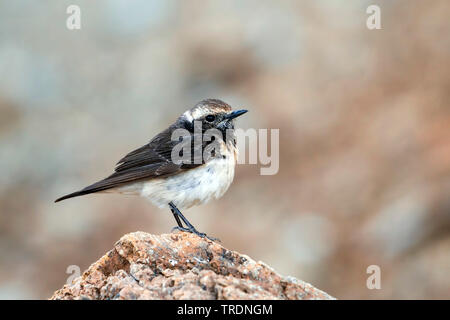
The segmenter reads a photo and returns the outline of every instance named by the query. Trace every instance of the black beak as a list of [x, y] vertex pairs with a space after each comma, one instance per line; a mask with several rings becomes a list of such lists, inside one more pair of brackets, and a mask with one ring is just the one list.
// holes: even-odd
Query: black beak
[[237, 110], [232, 112], [225, 116], [225, 117], [227, 120], [231, 120], [240, 116], [248, 112], [248, 110], [243, 109], [241, 110]]

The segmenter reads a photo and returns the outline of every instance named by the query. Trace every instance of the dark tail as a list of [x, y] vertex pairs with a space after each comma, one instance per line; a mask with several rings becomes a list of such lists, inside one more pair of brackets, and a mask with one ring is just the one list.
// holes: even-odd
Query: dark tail
[[64, 196], [57, 199], [55, 202], [58, 202], [66, 199], [80, 196], [110, 189], [115, 188], [124, 184], [152, 176], [154, 175], [155, 170], [161, 167], [153, 166], [152, 170], [147, 169], [144, 173], [138, 167], [138, 170], [133, 169], [116, 172], [104, 179], [93, 184], [88, 186], [81, 190]]
[[77, 191], [59, 198], [54, 201], [55, 203], [69, 198], [80, 196], [86, 194], [81, 191]]
[[89, 194], [98, 192], [106, 190], [112, 188], [112, 186], [102, 185], [103, 180], [99, 182], [98, 182], [83, 189], [79, 191], [74, 192], [59, 198], [54, 201], [55, 203], [63, 200], [71, 198]]
[[59, 198], [54, 201], [55, 203], [63, 200], [67, 199], [84, 195], [96, 192], [100, 190], [85, 190], [87, 191], [82, 190], [80, 191], [74, 192], [67, 195], [63, 196]]

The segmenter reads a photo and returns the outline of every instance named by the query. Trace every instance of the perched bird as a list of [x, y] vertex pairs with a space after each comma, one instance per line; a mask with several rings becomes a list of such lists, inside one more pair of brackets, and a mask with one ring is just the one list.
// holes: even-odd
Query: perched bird
[[[219, 198], [226, 192], [233, 180], [238, 153], [234, 130], [234, 119], [248, 111], [246, 110], [232, 111], [231, 107], [225, 102], [215, 99], [207, 99], [198, 103], [191, 109], [186, 111], [169, 127], [157, 135], [147, 144], [129, 153], [118, 162], [114, 173], [104, 179], [86, 187], [79, 191], [58, 198], [55, 202], [70, 198], [93, 193], [118, 193], [139, 195], [149, 199], [152, 203], [161, 208], [169, 207], [178, 225], [174, 229], [194, 233], [202, 237], [207, 237], [204, 233], [199, 232], [184, 216], [179, 209], [187, 208], [208, 202], [212, 198]], [[218, 239], [208, 237], [211, 241]]]

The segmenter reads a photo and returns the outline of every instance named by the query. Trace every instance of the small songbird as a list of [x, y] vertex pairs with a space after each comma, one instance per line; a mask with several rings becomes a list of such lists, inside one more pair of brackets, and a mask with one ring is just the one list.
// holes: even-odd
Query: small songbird
[[218, 199], [226, 192], [233, 180], [238, 151], [236, 145], [236, 139], [234, 131], [234, 119], [248, 111], [246, 110], [232, 111], [231, 107], [225, 102], [215, 99], [207, 99], [198, 103], [191, 109], [186, 111], [169, 127], [157, 135], [147, 144], [129, 153], [118, 162], [114, 173], [104, 179], [86, 187], [79, 191], [58, 198], [55, 202], [70, 198], [93, 193], [115, 193], [139, 195], [149, 199], [153, 204], [161, 208], [169, 207], [178, 225], [174, 229], [190, 232], [214, 240], [218, 239], [208, 237], [203, 233], [199, 232], [184, 216], [179, 209], [183, 209], [208, 202], [213, 198]]

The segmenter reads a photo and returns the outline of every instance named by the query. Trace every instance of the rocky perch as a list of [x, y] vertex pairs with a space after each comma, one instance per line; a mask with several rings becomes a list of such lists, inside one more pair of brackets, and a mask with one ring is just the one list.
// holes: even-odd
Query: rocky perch
[[142, 232], [136, 232], [125, 235], [115, 244], [114, 248], [93, 264], [79, 277], [70, 284], [55, 292], [51, 299], [334, 299], [333, 297], [309, 284], [291, 277], [284, 277], [262, 262], [256, 262], [249, 257], [227, 249], [219, 244], [189, 233], [181, 232], [157, 236]]

